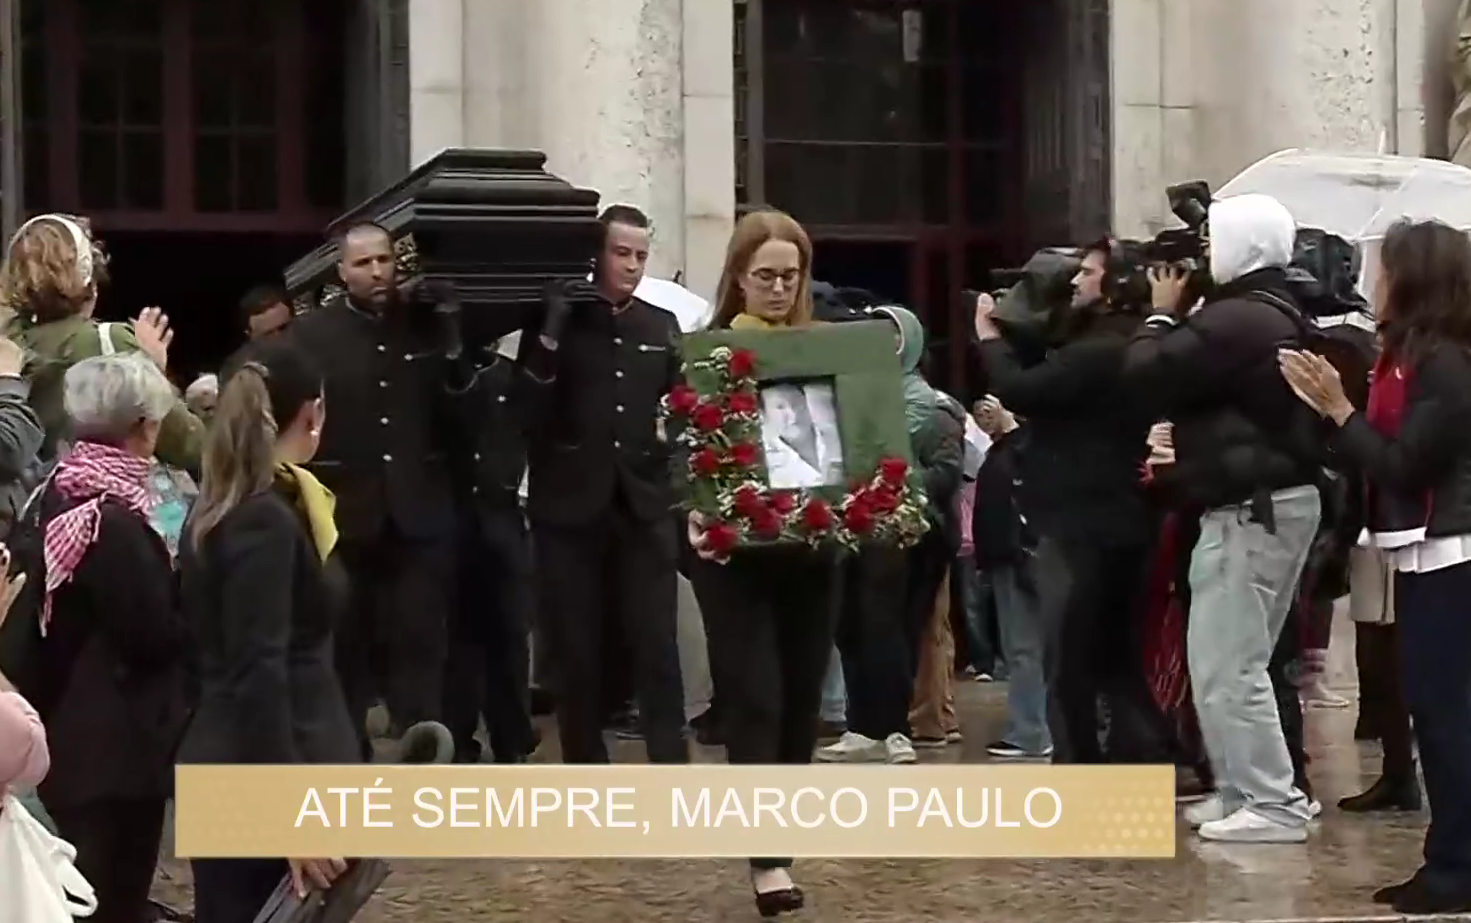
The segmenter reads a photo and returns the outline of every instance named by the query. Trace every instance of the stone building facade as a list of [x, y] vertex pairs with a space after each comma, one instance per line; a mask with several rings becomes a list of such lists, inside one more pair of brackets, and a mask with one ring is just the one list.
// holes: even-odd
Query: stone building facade
[[[529, 146], [547, 150], [553, 170], [602, 192], [606, 200], [632, 201], [648, 208], [659, 230], [655, 272], [683, 270], [694, 288], [708, 291], [718, 271], [724, 240], [735, 214], [732, 52], [734, 2], [721, 0], [409, 0], [411, 156], [417, 162], [451, 145]], [[1112, 187], [1103, 191], [1116, 233], [1149, 234], [1167, 220], [1161, 189], [1170, 182], [1199, 177], [1219, 184], [1256, 159], [1280, 148], [1303, 146], [1445, 156], [1444, 125], [1449, 111], [1448, 46], [1456, 0], [1110, 0], [1107, 142]]]

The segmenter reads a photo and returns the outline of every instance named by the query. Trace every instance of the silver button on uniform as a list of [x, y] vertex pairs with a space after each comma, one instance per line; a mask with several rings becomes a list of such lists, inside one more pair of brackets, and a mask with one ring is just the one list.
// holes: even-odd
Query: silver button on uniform
[[391, 462], [393, 457], [389, 454], [385, 454], [383, 457], [383, 462]]

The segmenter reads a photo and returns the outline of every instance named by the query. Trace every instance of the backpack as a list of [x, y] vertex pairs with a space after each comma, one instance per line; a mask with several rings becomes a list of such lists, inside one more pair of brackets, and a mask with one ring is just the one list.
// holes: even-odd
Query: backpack
[[12, 527], [7, 544], [11, 554], [10, 577], [26, 574], [26, 580], [0, 628], [0, 671], [39, 712], [45, 714], [50, 703], [36, 700], [41, 695], [43, 670], [42, 650], [44, 642], [40, 629], [40, 618], [43, 606], [46, 578], [44, 551], [45, 530], [41, 518], [41, 498], [50, 483], [49, 475], [30, 495]]

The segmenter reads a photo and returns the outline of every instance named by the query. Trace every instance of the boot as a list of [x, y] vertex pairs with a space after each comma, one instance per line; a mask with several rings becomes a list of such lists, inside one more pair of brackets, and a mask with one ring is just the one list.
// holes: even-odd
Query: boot
[[1383, 775], [1361, 794], [1340, 799], [1339, 806], [1342, 810], [1353, 813], [1392, 812], [1419, 812], [1423, 806], [1423, 799], [1414, 762], [1407, 772]]

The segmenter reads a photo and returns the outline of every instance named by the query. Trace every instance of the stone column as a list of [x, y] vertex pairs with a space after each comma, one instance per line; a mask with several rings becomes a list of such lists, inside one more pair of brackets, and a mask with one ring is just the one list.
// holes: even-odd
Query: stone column
[[683, 0], [683, 30], [684, 284], [694, 292], [713, 301], [733, 223], [735, 206], [733, 3], [704, 0]]
[[536, 0], [525, 9], [527, 86], [534, 89], [530, 101], [528, 140], [549, 155], [548, 170], [575, 184], [600, 191], [603, 205], [619, 203], [638, 206], [651, 217], [655, 233], [649, 273], [666, 278], [685, 266], [685, 125], [683, 0]]
[[464, 0], [409, 0], [409, 52], [410, 144], [411, 165], [416, 167], [446, 148], [464, 146], [464, 77], [465, 19]]

